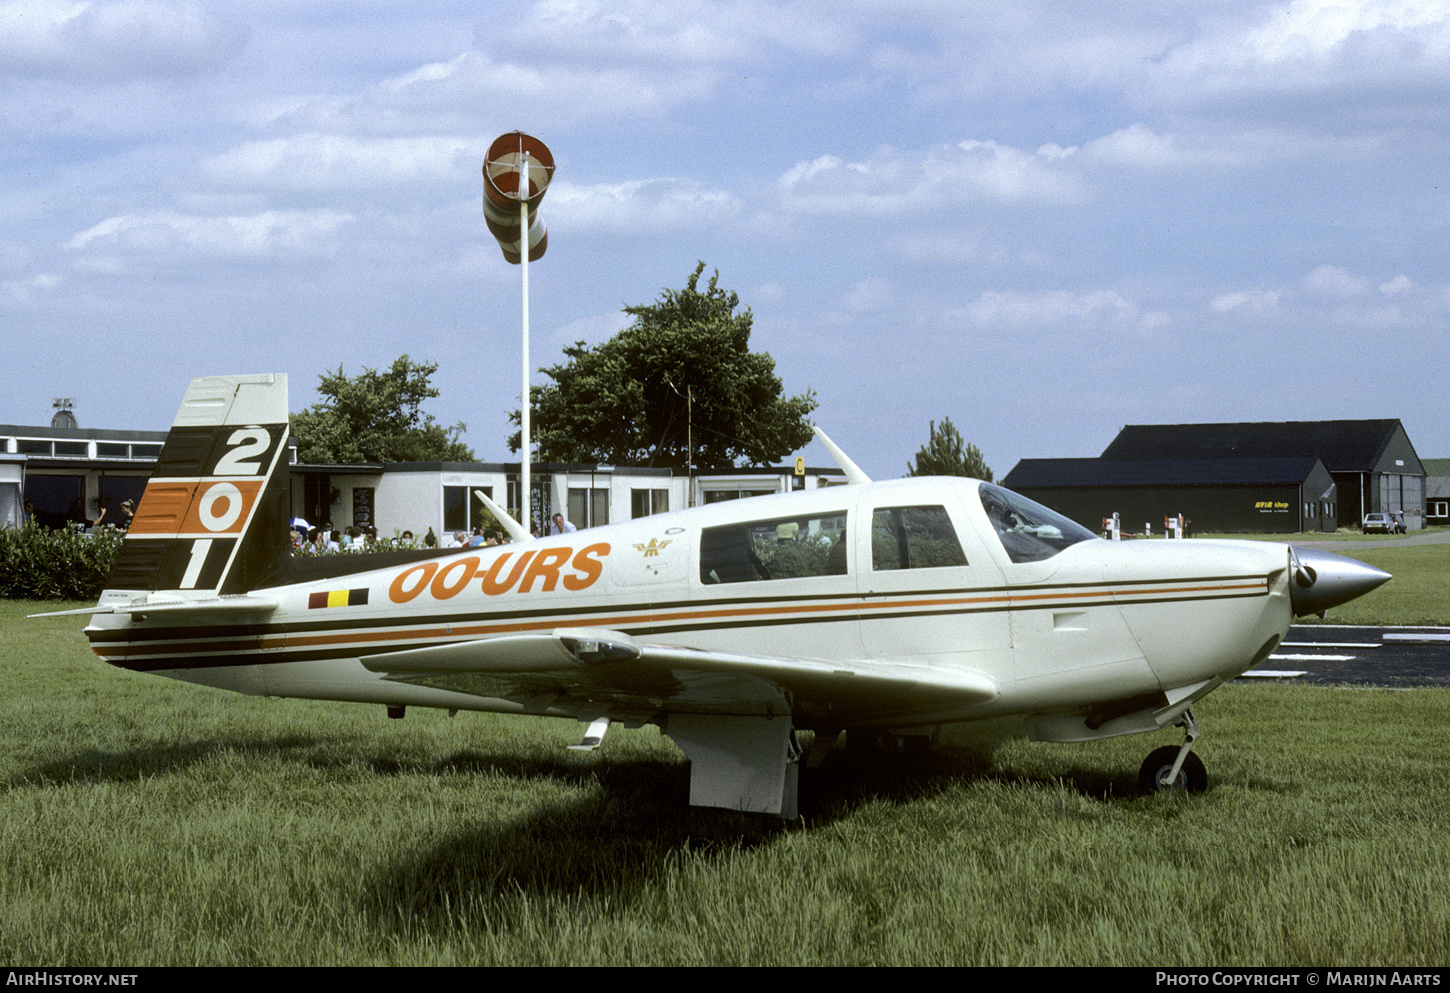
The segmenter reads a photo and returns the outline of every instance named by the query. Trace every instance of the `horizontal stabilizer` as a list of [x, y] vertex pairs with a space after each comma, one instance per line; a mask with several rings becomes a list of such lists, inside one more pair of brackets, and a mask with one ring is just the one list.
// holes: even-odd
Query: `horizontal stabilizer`
[[107, 614], [134, 615], [173, 615], [185, 614], [196, 617], [211, 616], [254, 615], [270, 613], [279, 605], [273, 597], [253, 594], [191, 599], [152, 596], [121, 603], [114, 603], [65, 611], [27, 615], [31, 617]]

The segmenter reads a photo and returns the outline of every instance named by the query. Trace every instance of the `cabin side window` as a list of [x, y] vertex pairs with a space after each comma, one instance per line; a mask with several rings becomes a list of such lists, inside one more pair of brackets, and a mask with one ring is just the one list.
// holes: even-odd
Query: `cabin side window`
[[946, 510], [943, 506], [909, 506], [890, 508], [879, 508], [874, 512], [872, 522], [872, 568], [877, 571], [960, 566], [968, 564]]
[[838, 575], [847, 574], [846, 546], [847, 516], [845, 511], [748, 522], [704, 529], [701, 536], [700, 581], [706, 584], [716, 584]]

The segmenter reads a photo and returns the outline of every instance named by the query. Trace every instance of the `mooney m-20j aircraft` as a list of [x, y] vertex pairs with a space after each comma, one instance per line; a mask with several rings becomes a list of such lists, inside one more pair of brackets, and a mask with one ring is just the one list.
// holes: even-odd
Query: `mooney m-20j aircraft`
[[[517, 540], [499, 547], [294, 558], [288, 541], [286, 376], [206, 377], [192, 381], [86, 633], [96, 654], [113, 665], [247, 693], [383, 704], [396, 716], [409, 706], [556, 716], [589, 723], [582, 747], [596, 747], [611, 722], [658, 725], [691, 759], [690, 803], [795, 817], [799, 764], [818, 762], [840, 734], [928, 736], [942, 724], [1014, 716], [1036, 740], [1075, 742], [1182, 725], [1186, 741], [1152, 751], [1139, 775], [1148, 790], [1206, 786], [1191, 705], [1272, 653], [1295, 616], [1321, 612], [1381, 585], [1389, 575], [1349, 558], [1272, 543], [1233, 541], [1105, 542], [1072, 521], [1003, 488], [963, 478], [914, 478], [871, 482], [831, 444], [852, 484], [711, 505], [535, 540], [479, 493]], [[816, 732], [808, 755], [796, 743], [801, 728]]]

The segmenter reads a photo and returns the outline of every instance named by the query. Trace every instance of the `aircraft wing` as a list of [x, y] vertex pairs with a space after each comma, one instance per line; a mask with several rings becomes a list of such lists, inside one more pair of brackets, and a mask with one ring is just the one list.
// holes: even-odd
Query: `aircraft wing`
[[517, 701], [529, 712], [562, 711], [597, 714], [609, 710], [648, 718], [660, 712], [743, 715], [793, 714], [799, 725], [820, 724], [842, 726], [865, 720], [898, 719], [991, 700], [998, 694], [997, 682], [983, 672], [883, 660], [829, 661], [717, 651], [645, 642], [617, 630], [560, 627], [552, 632], [511, 635], [364, 657], [364, 666], [392, 680]]

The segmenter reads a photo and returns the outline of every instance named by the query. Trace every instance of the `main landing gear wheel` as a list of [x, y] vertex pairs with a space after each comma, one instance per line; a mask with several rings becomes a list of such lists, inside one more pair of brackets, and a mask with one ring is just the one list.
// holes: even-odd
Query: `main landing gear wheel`
[[1178, 791], [1203, 792], [1207, 787], [1206, 769], [1201, 759], [1192, 751], [1186, 755], [1178, 774], [1171, 782], [1168, 778], [1181, 750], [1180, 746], [1163, 746], [1150, 753], [1140, 769], [1139, 786], [1145, 792], [1174, 792]]

